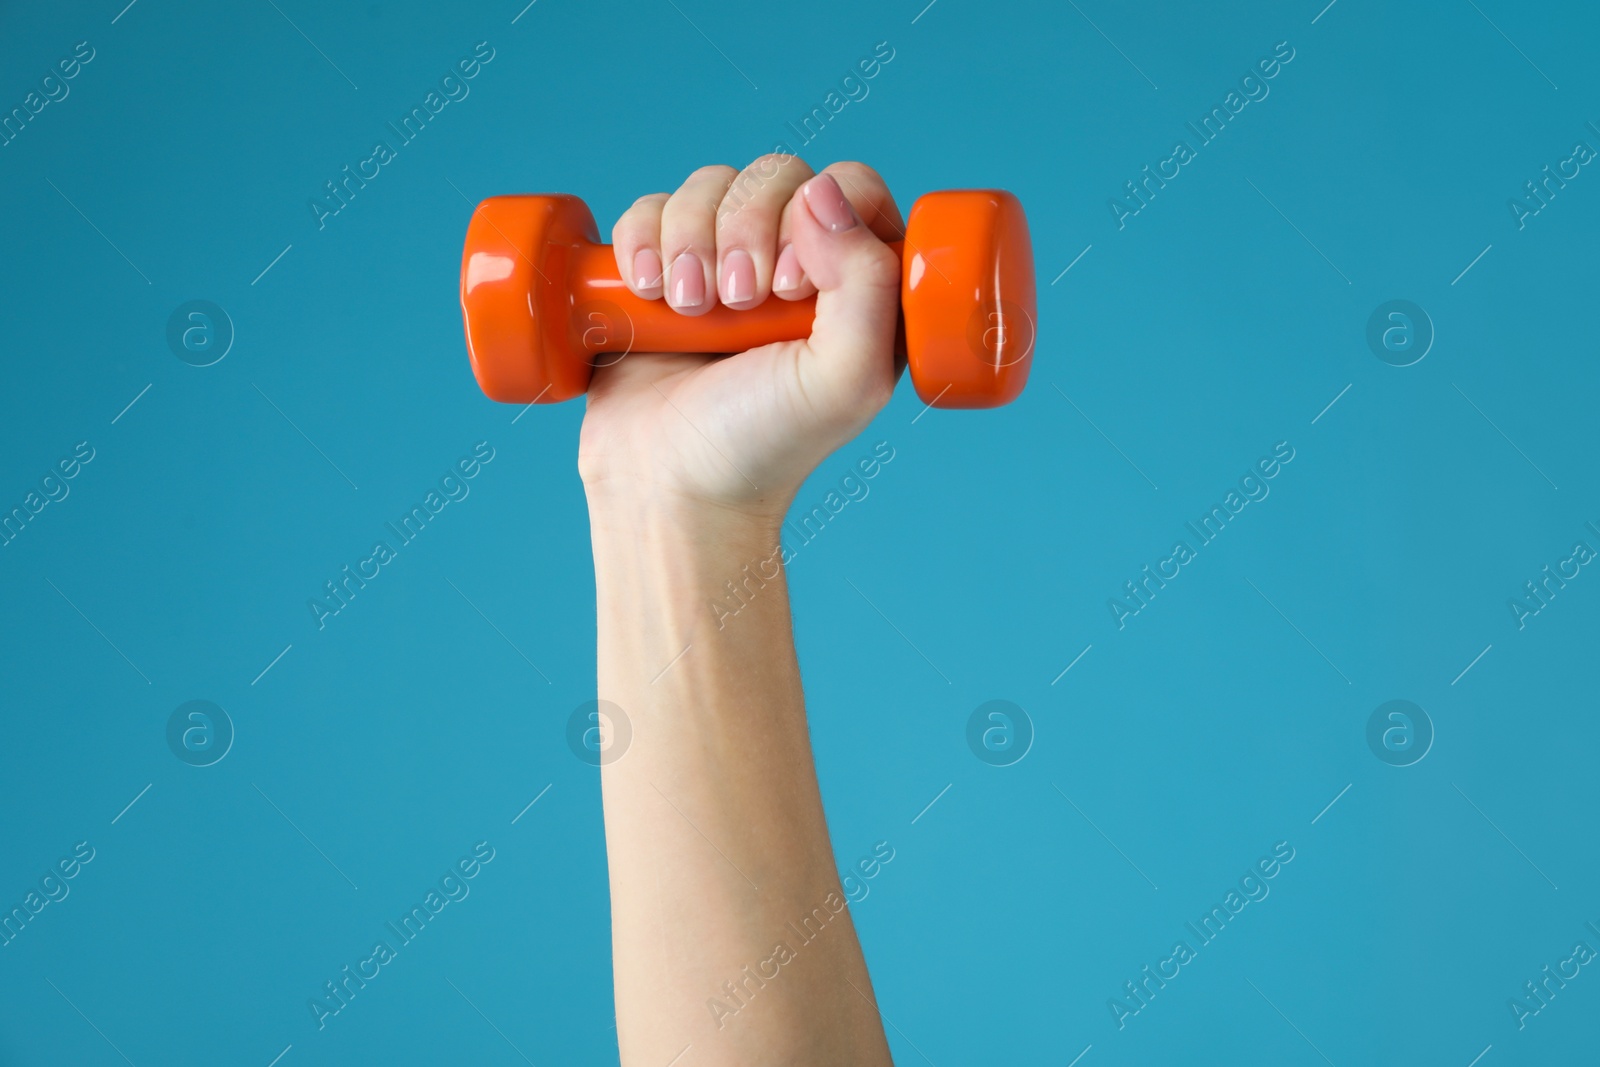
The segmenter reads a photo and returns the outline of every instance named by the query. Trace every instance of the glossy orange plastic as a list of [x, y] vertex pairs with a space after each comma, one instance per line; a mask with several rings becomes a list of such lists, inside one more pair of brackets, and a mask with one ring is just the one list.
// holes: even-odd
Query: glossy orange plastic
[[[560, 194], [493, 197], [480, 203], [469, 224], [462, 260], [460, 293], [469, 359], [482, 390], [495, 401], [551, 404], [584, 394], [594, 365], [612, 362], [631, 352], [731, 352], [809, 336], [816, 302], [770, 299], [747, 311], [718, 307], [695, 318], [678, 314], [662, 300], [639, 299], [622, 283], [610, 245], [600, 245], [593, 215], [578, 197]], [[1036, 336], [1036, 301], [1031, 244], [1022, 205], [1012, 194], [994, 189], [928, 193], [914, 204], [904, 241], [890, 245], [902, 258], [902, 329], [910, 373], [919, 396], [932, 406], [952, 408], [989, 408], [1013, 401], [1026, 384]]]

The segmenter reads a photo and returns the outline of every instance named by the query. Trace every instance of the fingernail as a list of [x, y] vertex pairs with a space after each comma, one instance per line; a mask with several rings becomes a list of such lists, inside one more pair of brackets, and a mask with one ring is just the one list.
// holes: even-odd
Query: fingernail
[[802, 187], [807, 203], [816, 219], [834, 234], [852, 229], [860, 220], [832, 175], [822, 174], [813, 178]]
[[755, 294], [756, 285], [753, 259], [746, 250], [737, 249], [730, 252], [725, 256], [721, 292], [722, 302], [727, 305], [750, 300]]
[[800, 289], [804, 276], [792, 243], [785, 246], [780, 253], [776, 263], [772, 290], [786, 292]]
[[671, 304], [679, 308], [698, 308], [705, 300], [705, 285], [703, 267], [698, 256], [691, 252], [684, 252], [673, 261], [671, 272]]
[[654, 249], [642, 248], [635, 254], [633, 268], [636, 290], [643, 292], [659, 288], [662, 281], [662, 264], [659, 256]]

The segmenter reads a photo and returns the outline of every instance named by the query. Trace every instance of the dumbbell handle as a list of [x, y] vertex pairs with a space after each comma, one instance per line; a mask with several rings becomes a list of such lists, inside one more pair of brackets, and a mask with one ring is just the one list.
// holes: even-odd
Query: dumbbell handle
[[[631, 351], [733, 353], [776, 342], [808, 338], [815, 315], [815, 296], [795, 301], [771, 297], [751, 309], [735, 310], [719, 304], [704, 314], [694, 316], [681, 314], [661, 299], [646, 300], [635, 295], [622, 280], [612, 246], [586, 242], [570, 247], [566, 280], [575, 318], [573, 326], [585, 351], [593, 354]], [[603, 307], [611, 304], [626, 316], [620, 323]], [[897, 256], [903, 256], [903, 241], [888, 244]], [[546, 271], [561, 257], [551, 255], [543, 267]]]

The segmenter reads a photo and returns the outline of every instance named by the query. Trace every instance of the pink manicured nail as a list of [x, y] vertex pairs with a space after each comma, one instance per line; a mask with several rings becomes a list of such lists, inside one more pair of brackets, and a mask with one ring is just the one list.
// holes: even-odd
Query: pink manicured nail
[[657, 289], [661, 286], [663, 273], [661, 259], [654, 249], [642, 248], [634, 255], [633, 270], [636, 290], [642, 293]]
[[741, 249], [737, 249], [727, 253], [724, 259], [723, 274], [721, 285], [721, 299], [724, 304], [730, 305], [751, 300], [755, 296], [756, 286], [754, 261], [748, 252]]
[[851, 229], [860, 221], [838, 184], [831, 175], [822, 174], [813, 178], [802, 187], [807, 203], [816, 219], [834, 234]]
[[705, 300], [705, 283], [703, 267], [698, 256], [691, 252], [684, 252], [673, 261], [671, 272], [671, 290], [670, 303], [676, 308], [698, 308]]
[[772, 288], [776, 292], [790, 292], [800, 288], [804, 277], [803, 272], [799, 264], [793, 245], [789, 244], [784, 247], [777, 260]]

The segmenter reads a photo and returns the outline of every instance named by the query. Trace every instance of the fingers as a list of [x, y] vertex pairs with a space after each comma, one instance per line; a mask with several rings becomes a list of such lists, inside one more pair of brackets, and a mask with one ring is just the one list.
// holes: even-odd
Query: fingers
[[[613, 227], [612, 244], [620, 276], [631, 291], [645, 299], [665, 298], [668, 304], [685, 315], [700, 315], [721, 303], [738, 310], [756, 306], [770, 295], [781, 252], [777, 234], [788, 202], [814, 171], [796, 155], [769, 153], [739, 172], [723, 165], [695, 170], [674, 194], [657, 193], [638, 199]], [[787, 258], [789, 274], [779, 276], [798, 286], [803, 276], [791, 252]]]
[[[857, 429], [887, 402], [892, 393], [896, 373], [893, 351], [900, 292], [900, 260], [861, 216], [833, 174], [827, 171], [806, 183], [790, 205], [789, 224], [798, 265], [818, 291], [816, 314], [809, 343], [810, 357], [800, 363], [806, 394], [821, 415]], [[892, 199], [874, 200], [864, 177], [860, 187], [870, 211], [875, 203], [886, 226], [899, 220]]]
[[635, 294], [646, 299], [655, 299], [663, 294], [663, 264], [660, 252], [661, 214], [669, 196], [665, 192], [640, 197], [619, 219], [612, 231], [612, 242], [620, 276]]
[[[718, 297], [724, 305], [738, 310], [753, 307], [765, 300], [776, 282], [786, 281], [791, 275], [774, 276], [774, 270], [782, 255], [778, 234], [783, 211], [800, 186], [815, 174], [805, 162], [794, 155], [772, 154], [759, 158], [739, 174], [727, 190], [717, 213], [716, 227]], [[798, 266], [793, 267], [792, 276], [798, 280]]]
[[[904, 224], [899, 210], [884, 180], [873, 168], [857, 162], [841, 162], [830, 165], [821, 172], [834, 178], [858, 216], [875, 236], [884, 241], [902, 240], [904, 236]], [[787, 300], [805, 299], [817, 293], [817, 286], [801, 270], [793, 249], [793, 220], [800, 201], [797, 196], [786, 206], [780, 224], [778, 242], [780, 251], [772, 288], [774, 295]]]
[[[645, 299], [665, 298], [668, 304], [684, 315], [702, 315], [720, 303], [734, 309], [752, 308], [772, 294], [786, 300], [801, 300], [817, 294], [819, 286], [806, 269], [795, 239], [807, 207], [799, 191], [815, 174], [804, 161], [793, 155], [770, 153], [738, 172], [724, 165], [697, 169], [674, 194], [654, 193], [635, 202], [613, 228], [613, 247], [620, 275], [632, 292]], [[863, 163], [841, 162], [824, 170], [866, 234], [885, 242], [903, 239], [903, 218], [881, 175]]]

